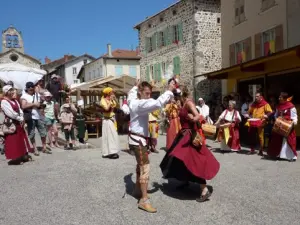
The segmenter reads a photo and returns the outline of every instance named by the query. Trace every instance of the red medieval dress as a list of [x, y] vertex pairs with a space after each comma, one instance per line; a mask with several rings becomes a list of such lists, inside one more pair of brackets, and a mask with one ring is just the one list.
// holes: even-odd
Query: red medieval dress
[[[297, 158], [296, 143], [296, 133], [294, 127], [291, 132], [287, 138], [286, 138], [281, 135], [274, 132], [272, 132], [272, 137], [268, 147], [268, 151], [267, 152], [268, 156], [276, 158], [277, 157], [288, 159], [292, 160]], [[282, 103], [277, 106], [277, 111], [275, 115], [275, 117], [281, 116], [285, 119], [288, 120], [292, 120], [291, 110], [296, 107], [289, 101]], [[291, 151], [292, 154], [288, 154], [290, 153], [287, 151]], [[286, 146], [284, 145], [284, 141], [286, 142]]]
[[[13, 120], [13, 121], [16, 126], [16, 132], [12, 134], [9, 134], [5, 135], [5, 154], [7, 159], [11, 160], [15, 160], [26, 155], [28, 152], [33, 150], [30, 145], [28, 138], [24, 129], [21, 125], [19, 121], [15, 120]], [[5, 99], [11, 106], [13, 110], [19, 114], [20, 114], [20, 107], [17, 101], [18, 100], [9, 100]], [[4, 113], [6, 118], [9, 118], [5, 113], [4, 111]]]
[[181, 126], [182, 127], [169, 150], [166, 154], [160, 165], [163, 174], [166, 179], [170, 178], [174, 178], [180, 181], [187, 181], [205, 184], [206, 180], [210, 180], [215, 177], [218, 172], [220, 167], [219, 163], [211, 152], [206, 146], [204, 141], [199, 147], [195, 147], [192, 142], [193, 136], [194, 138], [196, 132], [199, 132], [200, 136], [204, 137], [201, 130], [196, 127], [195, 123], [191, 123], [191, 122], [188, 118], [188, 110], [184, 107], [179, 110], [179, 115]]

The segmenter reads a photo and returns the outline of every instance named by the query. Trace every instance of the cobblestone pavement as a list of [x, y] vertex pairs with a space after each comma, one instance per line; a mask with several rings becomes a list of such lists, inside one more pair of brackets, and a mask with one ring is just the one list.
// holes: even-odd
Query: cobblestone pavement
[[[122, 151], [118, 160], [101, 159], [101, 148], [74, 151], [65, 151], [61, 149], [54, 149], [52, 155], [43, 155], [36, 157], [34, 162], [27, 163], [21, 166], [8, 166], [3, 155], [0, 159], [0, 225], [18, 225], [22, 224], [33, 225], [60, 225], [139, 224], [167, 225], [172, 224], [207, 224], [234, 225], [241, 224], [245, 225], [260, 224], [299, 224], [300, 218], [300, 178], [299, 174], [300, 168], [299, 162], [292, 163], [281, 161], [262, 160], [259, 156], [233, 153], [225, 154], [214, 152], [221, 164], [221, 170], [215, 179], [208, 183], [214, 187], [214, 192], [210, 201], [203, 203], [198, 203], [194, 200], [199, 194], [199, 186], [193, 185], [184, 192], [176, 192], [174, 186], [179, 183], [162, 179], [159, 164], [164, 154], [163, 150], [158, 154], [151, 154], [151, 176], [150, 195], [154, 206], [158, 208], [158, 214], [149, 214], [137, 209], [137, 201], [129, 194], [132, 190], [134, 180], [135, 162], [134, 157]], [[126, 148], [126, 136], [120, 136], [121, 147]], [[159, 147], [163, 147], [165, 143], [165, 136], [161, 136], [159, 140]], [[89, 140], [99, 146], [100, 140]], [[207, 141], [213, 147], [218, 147], [213, 142]]]

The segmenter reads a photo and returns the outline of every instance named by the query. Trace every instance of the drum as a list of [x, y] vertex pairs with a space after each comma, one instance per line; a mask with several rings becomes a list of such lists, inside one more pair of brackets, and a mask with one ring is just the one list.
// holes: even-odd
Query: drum
[[209, 136], [213, 137], [215, 136], [216, 132], [217, 129], [215, 125], [207, 124], [202, 124], [202, 129], [205, 136]]
[[285, 137], [288, 137], [293, 127], [293, 121], [290, 121], [285, 119], [281, 117], [280, 117], [278, 118], [277, 118], [273, 127], [272, 131]]
[[221, 124], [220, 127], [221, 128], [223, 128], [230, 127], [231, 123], [223, 123], [225, 124]]
[[257, 127], [255, 128], [260, 127], [263, 125], [263, 124], [261, 119], [253, 118], [249, 119], [248, 120], [250, 127]]

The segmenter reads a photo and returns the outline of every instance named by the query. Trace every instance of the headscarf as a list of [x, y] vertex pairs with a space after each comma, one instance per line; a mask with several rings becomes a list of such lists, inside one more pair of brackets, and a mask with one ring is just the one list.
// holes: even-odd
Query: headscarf
[[103, 94], [107, 95], [111, 93], [113, 90], [111, 87], [107, 87], [103, 89]]

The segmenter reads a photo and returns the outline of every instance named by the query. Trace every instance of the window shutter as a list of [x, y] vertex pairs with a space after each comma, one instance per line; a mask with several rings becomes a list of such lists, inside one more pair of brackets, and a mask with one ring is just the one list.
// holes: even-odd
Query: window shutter
[[183, 41], [183, 24], [181, 21], [178, 25], [179, 35], [179, 41]]
[[169, 28], [168, 26], [165, 30], [165, 40], [166, 46], [170, 44], [170, 39]]
[[252, 54], [251, 49], [252, 51], [251, 46], [251, 37], [247, 38], [244, 42], [245, 52], [246, 57], [246, 61], [248, 61], [252, 59]]
[[282, 24], [278, 26], [275, 29], [275, 52], [276, 52], [280, 51], [284, 49], [283, 38], [283, 26]]
[[175, 32], [174, 34], [175, 31], [174, 26], [171, 26], [170, 29], [170, 44], [173, 44], [175, 40]]
[[229, 47], [230, 59], [230, 66], [236, 65], [235, 64], [235, 44], [231, 44]]
[[173, 74], [176, 75], [177, 69], [177, 65], [176, 60], [177, 62], [176, 57], [174, 57], [173, 60]]
[[156, 49], [156, 45], [157, 41], [156, 38], [156, 34], [155, 32], [152, 36], [152, 50], [155, 50]]
[[255, 58], [258, 58], [262, 56], [262, 33], [259, 33], [255, 35]]
[[157, 35], [157, 48], [160, 48], [161, 46], [161, 32], [158, 32]]
[[150, 82], [150, 75], [149, 66], [147, 66], [146, 69], [146, 81]]
[[158, 74], [157, 79], [160, 83], [161, 79], [162, 81], [161, 76], [162, 78], [161, 73], [161, 63], [158, 63], [158, 73], [157, 76]]
[[145, 41], [145, 53], [148, 53], [148, 38], [146, 36]]

